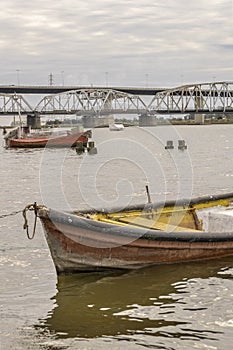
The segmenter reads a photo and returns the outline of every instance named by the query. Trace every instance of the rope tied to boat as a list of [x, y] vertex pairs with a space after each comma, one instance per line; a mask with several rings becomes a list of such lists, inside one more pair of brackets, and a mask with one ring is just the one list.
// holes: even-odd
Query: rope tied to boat
[[[22, 212], [24, 218], [24, 222], [23, 229], [25, 229], [27, 234], [28, 239], [32, 240], [34, 238], [36, 229], [37, 219], [37, 214], [39, 207], [35, 201], [34, 204], [30, 204], [26, 206]], [[34, 219], [34, 223], [32, 235], [29, 234], [29, 227], [28, 223], [27, 214], [28, 211], [34, 211], [35, 217]]]
[[1, 214], [0, 217], [0, 219], [7, 218], [7, 217], [14, 216], [20, 213], [22, 213], [22, 210], [18, 210], [20, 211], [14, 211], [10, 213], [5, 214]]

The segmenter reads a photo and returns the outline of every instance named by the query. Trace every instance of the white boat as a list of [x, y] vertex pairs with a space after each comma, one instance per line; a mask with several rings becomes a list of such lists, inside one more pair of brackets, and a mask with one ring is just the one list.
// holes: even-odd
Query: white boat
[[119, 124], [111, 123], [113, 124], [109, 124], [109, 130], [112, 131], [120, 131], [124, 130], [124, 126], [123, 124]]

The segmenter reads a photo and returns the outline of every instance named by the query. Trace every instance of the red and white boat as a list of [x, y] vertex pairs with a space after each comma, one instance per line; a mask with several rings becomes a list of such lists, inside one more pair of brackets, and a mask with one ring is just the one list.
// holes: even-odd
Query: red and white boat
[[80, 131], [68, 133], [64, 135], [54, 135], [52, 132], [50, 135], [30, 134], [24, 134], [20, 135], [19, 128], [12, 130], [4, 137], [6, 145], [6, 148], [32, 148], [55, 147], [75, 147], [77, 144], [77, 142], [83, 142], [84, 145], [87, 145], [88, 139], [91, 135], [91, 130], [80, 132]]

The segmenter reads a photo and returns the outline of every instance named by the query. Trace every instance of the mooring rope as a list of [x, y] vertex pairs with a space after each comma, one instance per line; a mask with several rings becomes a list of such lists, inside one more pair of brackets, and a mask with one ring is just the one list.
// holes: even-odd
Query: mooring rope
[[[22, 212], [24, 219], [24, 223], [23, 227], [26, 231], [28, 239], [32, 240], [34, 238], [36, 229], [37, 219], [37, 215], [38, 207], [36, 201], [34, 204], [30, 204], [26, 206]], [[30, 237], [29, 231], [29, 227], [27, 217], [27, 211], [34, 211], [35, 216], [34, 223], [33, 231], [31, 236]]]
[[0, 215], [0, 219], [5, 218], [10, 216], [14, 216], [20, 213], [22, 213], [22, 210], [18, 210], [20, 211], [14, 211], [10, 213]]
[[[44, 206], [39, 206], [35, 201], [35, 203], [27, 205], [23, 210], [15, 211], [14, 211], [10, 213], [2, 214], [0, 215], [0, 219], [6, 218], [7, 217], [14, 216], [20, 213], [22, 213], [22, 214], [24, 218], [24, 222], [23, 229], [25, 229], [27, 234], [28, 239], [33, 239], [35, 235], [37, 220], [37, 215], [38, 209], [43, 207]], [[34, 211], [35, 217], [34, 221], [34, 225], [32, 235], [29, 234], [29, 227], [28, 223], [27, 214], [28, 211]]]

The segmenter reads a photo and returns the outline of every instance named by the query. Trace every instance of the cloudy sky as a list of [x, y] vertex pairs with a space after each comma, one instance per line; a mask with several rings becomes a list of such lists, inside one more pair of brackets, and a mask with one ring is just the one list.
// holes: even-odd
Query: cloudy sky
[[0, 25], [0, 57], [1, 63], [0, 84], [48, 84], [50, 72], [53, 76], [54, 85], [77, 85], [126, 86], [139, 86], [172, 87], [185, 83], [211, 81], [233, 80], [233, 0], [116, 0], [1, 0]]

